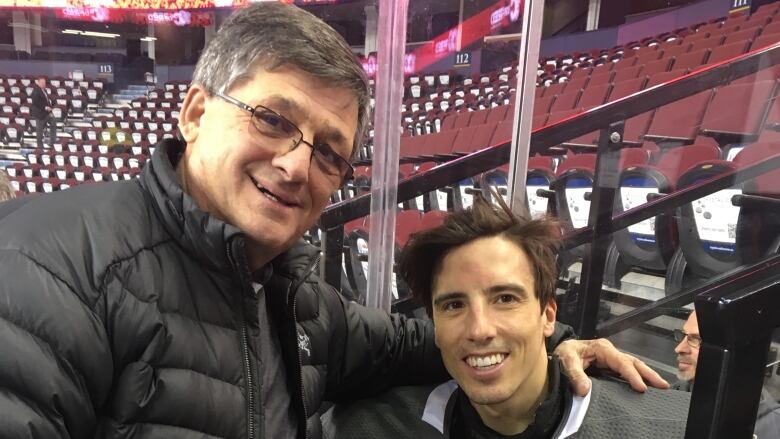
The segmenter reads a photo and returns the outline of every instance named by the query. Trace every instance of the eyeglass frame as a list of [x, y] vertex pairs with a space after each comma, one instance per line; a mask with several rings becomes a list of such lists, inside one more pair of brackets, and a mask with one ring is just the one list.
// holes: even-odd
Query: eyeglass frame
[[[318, 144], [313, 144], [303, 139], [303, 133], [298, 126], [285, 117], [274, 110], [259, 104], [253, 107], [235, 98], [220, 92], [216, 92], [215, 95], [249, 113], [252, 120], [251, 123], [259, 133], [259, 129], [254, 122], [256, 112], [258, 108], [271, 113], [278, 117], [287, 123], [299, 133], [299, 138], [285, 154], [295, 150], [302, 142], [312, 149], [312, 154], [309, 161], [313, 160], [314, 152], [322, 149], [323, 144]], [[337, 157], [347, 166], [346, 171], [340, 182], [339, 187], [343, 186], [354, 177], [354, 167], [350, 162], [332, 149], [330, 145], [324, 144], [329, 148], [333, 154]]]
[[[688, 334], [683, 331], [679, 329], [673, 330], [674, 338], [677, 343], [681, 343], [684, 339], [688, 345], [693, 348], [700, 348], [702, 340], [700, 335]], [[690, 341], [692, 340], [697, 340], [694, 342]]]

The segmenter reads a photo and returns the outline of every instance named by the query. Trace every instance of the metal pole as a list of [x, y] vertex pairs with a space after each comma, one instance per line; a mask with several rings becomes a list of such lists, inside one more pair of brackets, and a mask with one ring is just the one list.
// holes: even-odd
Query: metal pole
[[614, 200], [618, 190], [619, 178], [619, 163], [624, 126], [623, 122], [617, 122], [601, 130], [597, 154], [596, 170], [594, 178], [589, 215], [588, 226], [592, 228], [594, 238], [590, 246], [590, 251], [584, 257], [578, 297], [576, 329], [583, 339], [595, 338], [596, 332], [597, 317], [603, 280], [605, 263], [611, 235], [606, 234], [597, 239], [601, 232], [611, 229]]
[[513, 134], [509, 165], [508, 186], [508, 195], [513, 212], [524, 212], [526, 208], [525, 198], [526, 176], [532, 126], [534, 97], [537, 73], [537, 67], [543, 22], [544, 0], [525, 0], [524, 5], [522, 35], [520, 43], [518, 80], [515, 99]]
[[590, 0], [587, 14], [586, 31], [590, 31], [598, 29], [598, 26], [600, 15], [601, 0]]
[[372, 162], [372, 179], [368, 277], [367, 306], [390, 310], [392, 295], [392, 279], [394, 263], [394, 243], [397, 202], [397, 194], [399, 158], [399, 148], [401, 132], [401, 114], [400, 109], [403, 91], [403, 70], [404, 64], [408, 0], [379, 1], [379, 11], [377, 35], [381, 35], [379, 42], [376, 96], [374, 151]]

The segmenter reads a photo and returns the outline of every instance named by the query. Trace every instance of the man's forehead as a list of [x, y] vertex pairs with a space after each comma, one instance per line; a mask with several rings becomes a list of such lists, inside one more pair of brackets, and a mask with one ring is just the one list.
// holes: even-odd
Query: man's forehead
[[684, 331], [688, 334], [694, 334], [699, 335], [699, 330], [698, 323], [696, 314], [693, 312], [686, 321], [683, 327]]

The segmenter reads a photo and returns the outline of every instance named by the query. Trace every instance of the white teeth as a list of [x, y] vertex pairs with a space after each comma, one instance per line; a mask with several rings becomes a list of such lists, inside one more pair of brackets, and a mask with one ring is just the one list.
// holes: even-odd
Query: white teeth
[[505, 354], [495, 354], [481, 357], [470, 356], [466, 358], [466, 361], [471, 367], [480, 368], [490, 367], [491, 366], [502, 363], [506, 357]]
[[268, 198], [274, 201], [279, 202], [280, 202], [280, 200], [272, 194], [265, 192], [262, 193]]
[[261, 192], [264, 195], [268, 198], [272, 200], [281, 203], [283, 202], [277, 197], [269, 192], [265, 189], [259, 185], [257, 185], [257, 187]]

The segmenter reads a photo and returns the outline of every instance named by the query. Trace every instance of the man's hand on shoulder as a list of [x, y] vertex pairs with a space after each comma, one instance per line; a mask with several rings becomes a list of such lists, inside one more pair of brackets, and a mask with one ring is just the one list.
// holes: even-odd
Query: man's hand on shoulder
[[611, 342], [603, 338], [592, 340], [567, 340], [559, 344], [555, 349], [554, 353], [560, 360], [562, 371], [569, 378], [573, 392], [579, 396], [585, 396], [590, 390], [591, 382], [584, 370], [592, 365], [616, 373], [628, 382], [635, 391], [644, 392], [647, 388], [645, 382], [653, 387], [665, 389], [669, 387], [669, 383], [643, 362], [635, 357], [617, 350]]

